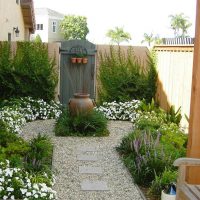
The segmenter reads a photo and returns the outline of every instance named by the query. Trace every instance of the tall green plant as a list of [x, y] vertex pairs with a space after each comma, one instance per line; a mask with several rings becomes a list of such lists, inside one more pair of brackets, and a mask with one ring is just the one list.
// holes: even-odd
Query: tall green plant
[[[41, 43], [27, 42], [17, 42], [17, 48], [16, 53], [13, 57], [13, 59], [10, 59], [10, 53], [0, 54], [0, 65], [2, 66], [0, 72], [0, 89], [1, 87], [0, 94], [1, 98], [6, 99], [12, 97], [16, 97], [31, 96], [35, 98], [39, 98], [43, 99], [47, 101], [54, 99], [54, 93], [57, 82], [57, 75], [54, 68], [54, 60], [49, 59], [48, 54], [47, 46]], [[0, 51], [6, 48], [6, 44], [0, 47]], [[7, 46], [7, 52], [10, 52], [10, 50]]]
[[99, 81], [100, 85], [98, 93], [100, 103], [105, 101], [110, 102], [115, 100], [118, 101], [129, 101], [133, 99], [146, 99], [147, 102], [150, 102], [155, 95], [156, 89], [156, 85], [157, 73], [155, 68], [155, 64], [154, 60], [150, 54], [148, 57], [148, 64], [147, 68], [144, 68], [139, 61], [135, 56], [132, 48], [129, 48], [126, 53], [122, 51], [119, 46], [117, 50], [111, 45], [109, 53], [104, 52], [100, 52], [100, 58]]
[[10, 47], [10, 43], [6, 42], [0, 42], [0, 71], [2, 71], [6, 69], [7, 68], [9, 69], [11, 65], [11, 54]]

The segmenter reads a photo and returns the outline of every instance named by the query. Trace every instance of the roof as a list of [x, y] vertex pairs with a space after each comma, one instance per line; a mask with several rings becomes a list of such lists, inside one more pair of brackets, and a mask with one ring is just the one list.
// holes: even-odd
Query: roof
[[35, 16], [34, 9], [33, 0], [21, 0], [20, 3], [22, 10], [23, 17], [25, 25], [25, 26], [29, 27], [29, 29], [33, 34], [35, 30]]
[[35, 14], [38, 15], [47, 15], [57, 17], [64, 18], [64, 14], [58, 12], [50, 9], [48, 8], [35, 8]]

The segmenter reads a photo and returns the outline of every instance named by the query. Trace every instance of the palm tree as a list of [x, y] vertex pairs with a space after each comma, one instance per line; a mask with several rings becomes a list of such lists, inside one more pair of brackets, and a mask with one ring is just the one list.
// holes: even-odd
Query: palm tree
[[129, 33], [128, 32], [124, 32], [123, 28], [115, 27], [115, 29], [112, 29], [108, 30], [107, 34], [105, 35], [111, 39], [111, 42], [117, 43], [117, 45], [121, 44], [119, 43], [124, 41], [129, 42], [130, 39], [131, 41], [131, 37]]
[[182, 13], [174, 15], [169, 15], [169, 16], [171, 19], [171, 27], [174, 31], [174, 36], [177, 37], [185, 37], [188, 29], [192, 24], [188, 21], [187, 16], [183, 16], [185, 15]]
[[184, 20], [183, 19], [181, 26], [182, 31], [182, 35], [180, 36], [184, 37], [188, 36], [186, 35], [189, 28], [191, 27], [192, 23], [188, 22], [190, 21]]
[[141, 41], [141, 43], [147, 42], [149, 47], [150, 47], [152, 43], [157, 44], [161, 44], [162, 42], [162, 40], [158, 35], [154, 36], [153, 33], [147, 34], [148, 33], [144, 33], [143, 37], [144, 35], [144, 40]]
[[154, 38], [153, 33], [147, 34], [148, 33], [144, 33], [143, 37], [144, 35], [144, 40], [141, 41], [141, 43], [147, 42], [149, 47], [150, 47], [152, 42], [154, 42]]

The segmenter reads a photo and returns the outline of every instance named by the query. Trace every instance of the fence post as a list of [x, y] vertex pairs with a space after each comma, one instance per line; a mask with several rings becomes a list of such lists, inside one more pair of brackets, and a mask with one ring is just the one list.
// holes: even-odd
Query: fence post
[[[196, 158], [200, 158], [200, 55], [200, 4], [200, 0], [197, 0], [196, 13], [196, 24], [195, 39], [194, 52], [193, 69], [192, 84], [191, 99], [190, 112], [189, 133], [189, 139], [187, 149], [187, 156], [189, 157]], [[187, 180], [189, 183], [196, 184], [200, 184], [200, 168], [196, 167], [192, 168], [189, 168], [187, 172]]]

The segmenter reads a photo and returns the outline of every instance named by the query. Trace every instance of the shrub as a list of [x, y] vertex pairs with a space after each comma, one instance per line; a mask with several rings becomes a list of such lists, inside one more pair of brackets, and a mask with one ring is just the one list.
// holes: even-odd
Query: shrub
[[[170, 167], [173, 161], [172, 161], [170, 157], [166, 156], [164, 151], [163, 150], [162, 145], [160, 145], [160, 134], [158, 134], [156, 139], [153, 138], [150, 132], [141, 132], [141, 134], [135, 134], [135, 132], [133, 132], [131, 137], [130, 135], [129, 138], [132, 138], [132, 141], [128, 140], [130, 147], [129, 152], [131, 149], [131, 152], [126, 155], [122, 155], [124, 156], [124, 161], [126, 165], [129, 169], [134, 178], [134, 180], [137, 184], [145, 186], [149, 186], [152, 181], [154, 180], [155, 176], [155, 172], [159, 175], [164, 171], [165, 167]], [[117, 149], [120, 150], [124, 148], [125, 147], [121, 147]], [[125, 143], [121, 143], [122, 146]]]
[[47, 136], [39, 134], [37, 137], [32, 139], [29, 144], [30, 148], [25, 157], [26, 165], [28, 166], [25, 166], [27, 170], [40, 171], [50, 168], [51, 164], [51, 159], [52, 155], [53, 147], [51, 143], [49, 138]]
[[165, 123], [164, 118], [165, 120], [165, 115], [167, 114], [163, 113], [159, 113], [159, 114], [154, 111], [150, 112], [139, 112], [138, 117], [135, 122], [134, 127], [141, 130], [149, 130], [153, 132], [157, 131], [161, 126], [161, 125]]
[[0, 160], [2, 160], [9, 159], [10, 161], [11, 166], [23, 166], [23, 158], [26, 154], [29, 148], [28, 144], [21, 138], [20, 138], [16, 135], [7, 131], [8, 130], [2, 130], [1, 128], [0, 133]]
[[111, 102], [116, 100], [117, 102], [122, 101], [129, 101], [133, 99], [146, 99], [148, 103], [154, 97], [156, 90], [156, 85], [157, 73], [155, 68], [155, 64], [151, 56], [148, 56], [148, 66], [145, 70], [144, 68], [135, 56], [131, 47], [127, 52], [126, 56], [120, 47], [116, 50], [111, 46], [109, 54], [100, 52], [100, 62], [99, 75], [100, 87], [98, 93], [100, 102]]
[[72, 116], [70, 115], [68, 110], [64, 110], [61, 115], [58, 119], [55, 126], [55, 134], [58, 136], [103, 136], [108, 135], [107, 126], [107, 121], [103, 114], [97, 111], [93, 110], [93, 111], [88, 113], [80, 114], [77, 116]]
[[48, 59], [48, 53], [47, 46], [41, 43], [27, 42], [18, 42], [17, 45], [16, 55], [11, 59], [10, 47], [8, 43], [1, 43], [0, 48], [0, 52], [6, 51], [0, 55], [0, 95], [2, 99], [7, 99], [11, 97], [18, 97], [31, 96], [35, 98], [41, 98], [47, 101], [54, 99], [54, 94], [55, 88], [57, 84], [57, 75], [54, 68], [54, 60]]

